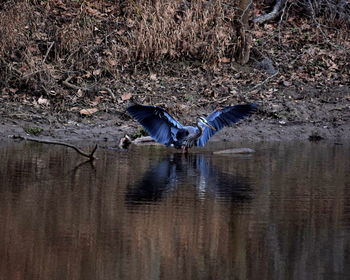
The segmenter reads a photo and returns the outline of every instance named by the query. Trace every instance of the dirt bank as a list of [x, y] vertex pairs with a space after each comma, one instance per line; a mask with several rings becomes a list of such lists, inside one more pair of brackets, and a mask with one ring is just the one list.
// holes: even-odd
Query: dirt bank
[[[297, 140], [308, 141], [310, 137], [316, 137], [320, 136], [325, 140], [333, 141], [339, 143], [346, 141], [350, 141], [350, 133], [349, 124], [343, 124], [335, 126], [330, 123], [300, 123], [302, 122], [281, 124], [279, 122], [270, 120], [259, 120], [255, 117], [250, 121], [243, 122], [233, 127], [227, 128], [216, 134], [210, 141], [225, 141], [229, 142], [244, 141], [288, 141]], [[122, 126], [117, 126], [113, 123], [116, 118], [110, 114], [111, 120], [107, 121], [105, 120], [95, 119], [89, 123], [77, 123], [73, 122], [49, 124], [40, 121], [35, 123], [36, 127], [44, 128], [38, 137], [49, 139], [54, 139], [69, 142], [79, 142], [87, 140], [90, 142], [106, 142], [106, 146], [117, 147], [120, 138], [126, 134], [132, 135], [138, 132], [139, 128], [135, 128], [135, 123], [128, 122]], [[33, 126], [33, 122], [16, 119], [4, 121], [0, 124], [1, 136], [2, 141], [12, 135], [26, 135], [25, 129]]]
[[[70, 141], [88, 140], [97, 142], [107, 141], [110, 146], [117, 145], [119, 140], [124, 134], [135, 135], [140, 134], [140, 126], [128, 116], [125, 110], [132, 102], [147, 104], [157, 104], [165, 108], [180, 121], [186, 124], [192, 124], [198, 115], [207, 115], [217, 107], [248, 102], [259, 104], [259, 111], [248, 119], [243, 121], [231, 128], [224, 129], [210, 141], [271, 141], [308, 140], [311, 135], [333, 141], [350, 141], [350, 101], [349, 88], [345, 86], [329, 89], [327, 93], [324, 89], [306, 89], [300, 90], [296, 87], [271, 87], [243, 93], [236, 86], [229, 77], [217, 76], [205, 80], [202, 73], [185, 78], [141, 76], [136, 79], [123, 82], [119, 81], [117, 86], [124, 94], [116, 100], [107, 99], [105, 101], [97, 96], [92, 99], [86, 97], [74, 103], [68, 104], [62, 109], [49, 108], [47, 104], [39, 104], [37, 98], [25, 102], [3, 101], [0, 108], [0, 135], [3, 139], [11, 135], [36, 134], [41, 137]], [[95, 108], [91, 114], [81, 110]]]

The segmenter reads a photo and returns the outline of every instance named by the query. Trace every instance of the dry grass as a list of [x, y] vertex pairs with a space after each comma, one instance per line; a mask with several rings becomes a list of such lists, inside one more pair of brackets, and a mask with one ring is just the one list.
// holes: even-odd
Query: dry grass
[[0, 12], [0, 57], [4, 55], [8, 51], [18, 49], [25, 47], [24, 43], [26, 43], [27, 36], [29, 31], [31, 20], [32, 11], [30, 6], [27, 1], [13, 2], [12, 1], [2, 5]]
[[232, 21], [235, 11], [232, 1], [215, 0], [209, 1], [193, 1], [171, 0], [155, 1], [144, 0], [140, 1], [132, 1], [128, 8], [128, 13], [130, 16], [127, 21], [129, 27], [132, 31], [130, 41], [124, 42], [127, 49], [131, 52], [126, 56], [132, 59], [148, 61], [157, 61], [168, 58], [187, 58], [205, 61], [215, 61], [224, 56], [234, 42]]
[[105, 0], [98, 1], [28, 0], [9, 1], [0, 8], [0, 23], [3, 27], [0, 32], [0, 54], [3, 58], [1, 62], [0, 87], [13, 87], [14, 82], [34, 92], [40, 91], [53, 92], [57, 89], [57, 82], [74, 75], [73, 83], [79, 84], [85, 79], [95, 81], [104, 75], [115, 77], [121, 69], [132, 69], [134, 65], [147, 65], [167, 60], [195, 60], [207, 64], [215, 63], [230, 52], [234, 44], [232, 21], [235, 11], [232, 1], [217, 0], [207, 1], [163, 0], [152, 1], [148, 0], [128, 1], [121, 8], [121, 1], [112, 2]]

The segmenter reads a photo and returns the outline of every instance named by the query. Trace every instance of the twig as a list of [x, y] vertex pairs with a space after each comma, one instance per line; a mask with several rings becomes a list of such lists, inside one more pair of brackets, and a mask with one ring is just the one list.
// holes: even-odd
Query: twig
[[257, 89], [259, 87], [260, 87], [266, 83], [270, 80], [275, 76], [280, 73], [279, 72], [277, 69], [277, 72], [272, 75], [271, 75], [265, 79], [265, 80], [260, 83], [257, 84], [248, 91], [251, 91]]
[[34, 71], [27, 74], [23, 75], [23, 73], [21, 73], [21, 79], [26, 78], [30, 76], [34, 75], [38, 73], [43, 72], [46, 70], [44, 69], [41, 69]]
[[89, 154], [81, 150], [75, 146], [67, 143], [55, 141], [40, 139], [29, 137], [22, 136], [18, 135], [12, 135], [14, 136], [10, 136], [14, 139], [19, 139], [23, 140], [30, 141], [47, 144], [51, 144], [60, 145], [72, 148], [73, 149], [83, 156], [87, 157], [91, 160], [97, 159], [96, 158], [94, 155], [95, 152], [98, 146], [97, 147], [97, 143], [91, 153]]
[[241, 24], [243, 25], [244, 20], [243, 18], [246, 13], [253, 3], [253, 1], [251, 0], [246, 6], [244, 10], [242, 12], [240, 19]]
[[81, 87], [75, 85], [70, 83], [69, 81], [70, 81], [72, 77], [68, 77], [66, 80], [62, 81], [62, 84], [70, 88], [77, 90], [87, 90], [87, 88]]
[[77, 90], [81, 90], [89, 92], [95, 91], [99, 91], [104, 90], [108, 92], [114, 101], [116, 100], [116, 96], [115, 95], [111, 89], [107, 87], [99, 87], [95, 86], [89, 87], [91, 88], [77, 86], [69, 82], [72, 78], [73, 77], [68, 77], [66, 80], [62, 81], [62, 84], [70, 88]]
[[288, 0], [286, 0], [284, 4], [283, 3], [283, 8], [281, 8], [281, 15], [278, 25], [278, 38], [280, 44], [281, 42], [281, 27], [284, 16], [285, 15], [287, 6]]
[[52, 41], [44, 57], [42, 64], [44, 64], [46, 60], [48, 55], [54, 44], [54, 40], [53, 43]]
[[115, 95], [111, 89], [106, 87], [101, 87], [100, 90], [104, 90], [108, 92], [111, 96], [113, 100], [116, 100], [116, 96]]
[[337, 49], [343, 49], [345, 48], [340, 45], [337, 45], [332, 42], [330, 41], [332, 40], [328, 39], [329, 35], [328, 37], [326, 33], [325, 33], [321, 27], [321, 25], [317, 19], [316, 18], [316, 13], [313, 7], [313, 5], [311, 1], [310, 0], [308, 1], [311, 11], [312, 17], [315, 23], [317, 28], [323, 36], [326, 42], [333, 47]]

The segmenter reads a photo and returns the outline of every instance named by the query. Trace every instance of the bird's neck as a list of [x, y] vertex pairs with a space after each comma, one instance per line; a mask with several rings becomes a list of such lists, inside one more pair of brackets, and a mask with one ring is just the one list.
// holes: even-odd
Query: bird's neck
[[203, 128], [200, 124], [200, 122], [197, 122], [196, 125], [199, 130], [198, 131], [196, 135], [196, 138], [198, 138], [202, 135], [203, 131]]

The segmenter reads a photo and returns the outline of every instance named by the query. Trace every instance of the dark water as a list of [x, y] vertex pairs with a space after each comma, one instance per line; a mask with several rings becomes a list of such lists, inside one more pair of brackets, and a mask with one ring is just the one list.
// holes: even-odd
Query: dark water
[[28, 143], [2, 143], [0, 149], [0, 279], [205, 279], [350, 279], [350, 144], [337, 145], [330, 143], [287, 143], [244, 145], [258, 151], [252, 156], [216, 156], [200, 150], [186, 156], [153, 147], [134, 149], [128, 152], [100, 149], [97, 154], [100, 159], [93, 163], [79, 164], [84, 160], [72, 150], [63, 147]]

